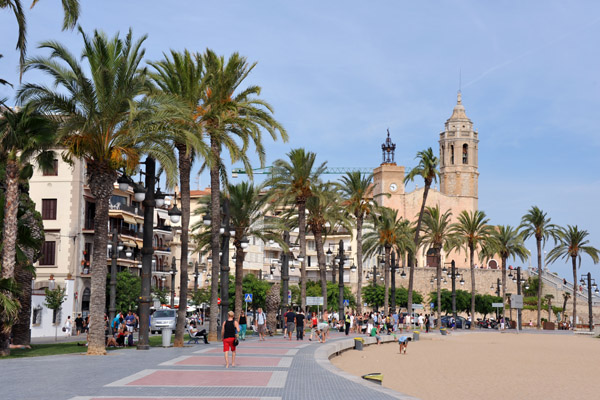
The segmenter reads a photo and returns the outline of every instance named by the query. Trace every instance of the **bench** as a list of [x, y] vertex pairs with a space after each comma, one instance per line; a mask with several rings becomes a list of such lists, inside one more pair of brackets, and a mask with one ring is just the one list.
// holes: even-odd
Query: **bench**
[[203, 339], [205, 344], [209, 344], [207, 337], [207, 333], [205, 328], [193, 335], [191, 334], [189, 328], [186, 328], [187, 332], [190, 338], [187, 344], [191, 344], [192, 342], [195, 344], [199, 344], [199, 339]]

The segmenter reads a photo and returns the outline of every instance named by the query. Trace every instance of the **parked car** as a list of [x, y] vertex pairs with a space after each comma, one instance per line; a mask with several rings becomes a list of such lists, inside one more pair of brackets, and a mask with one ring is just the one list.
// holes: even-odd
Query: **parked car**
[[177, 320], [176, 310], [172, 309], [160, 309], [155, 311], [152, 315], [151, 320], [151, 326], [150, 328], [152, 333], [159, 333], [163, 328], [167, 328], [175, 330], [176, 326], [176, 318]]
[[[456, 328], [461, 329], [470, 329], [470, 327], [471, 323], [463, 317], [459, 316], [457, 316], [456, 321]], [[451, 324], [450, 323], [452, 316], [450, 315], [446, 315], [441, 317], [442, 326], [447, 327]]]

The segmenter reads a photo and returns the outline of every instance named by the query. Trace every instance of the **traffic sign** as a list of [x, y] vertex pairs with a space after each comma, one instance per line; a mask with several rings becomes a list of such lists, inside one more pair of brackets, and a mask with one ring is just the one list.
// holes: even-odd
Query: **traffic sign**
[[511, 297], [511, 308], [518, 309], [522, 309], [523, 307], [523, 295], [512, 294]]
[[219, 297], [217, 302], [219, 306], [221, 303], [221, 298]]
[[291, 302], [292, 295], [292, 291], [290, 290], [288, 290], [288, 301]]
[[412, 307], [414, 309], [424, 309], [424, 306], [421, 304], [413, 304]]
[[492, 307], [497, 308], [502, 308], [504, 307], [503, 303], [492, 303]]
[[350, 306], [349, 305], [349, 300], [345, 299], [343, 301], [343, 305], [346, 307]]
[[245, 294], [245, 302], [248, 303], [252, 303], [253, 298], [253, 294], [252, 293], [249, 293]]
[[433, 303], [430, 303], [430, 308], [433, 310], [435, 306], [435, 303], [431, 302]]

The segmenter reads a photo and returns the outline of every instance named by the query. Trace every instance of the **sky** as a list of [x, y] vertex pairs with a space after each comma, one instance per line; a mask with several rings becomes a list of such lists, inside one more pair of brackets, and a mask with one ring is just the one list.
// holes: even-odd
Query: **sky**
[[[599, 179], [596, 168], [600, 146], [600, 110], [599, 74], [600, 3], [595, 1], [437, 1], [417, 2], [395, 1], [229, 1], [225, 2], [193, 1], [122, 0], [82, 1], [80, 24], [86, 33], [98, 28], [110, 35], [132, 28], [135, 37], [148, 34], [145, 44], [147, 61], [159, 60], [169, 49], [203, 52], [207, 47], [227, 57], [235, 51], [258, 63], [246, 83], [262, 86], [261, 97], [273, 105], [275, 118], [285, 127], [291, 139], [285, 143], [264, 137], [268, 166], [294, 148], [305, 147], [333, 167], [377, 167], [381, 161], [381, 146], [388, 128], [396, 145], [396, 163], [414, 167], [416, 153], [431, 146], [437, 155], [439, 135], [456, 102], [457, 90], [461, 89], [466, 112], [479, 134], [479, 208], [487, 214], [491, 223], [517, 226], [523, 214], [535, 204], [546, 212], [555, 225], [575, 225], [590, 232], [590, 244], [600, 248]], [[59, 0], [44, 0], [27, 12], [29, 56], [48, 55], [36, 47], [43, 40], [58, 40], [76, 54], [81, 54], [82, 36], [75, 31], [61, 32], [62, 12]], [[17, 26], [12, 14], [0, 9], [0, 77], [18, 86]], [[548, 268], [572, 281], [572, 265], [559, 260]], [[584, 255], [580, 272], [600, 278], [599, 268]], [[22, 82], [49, 82], [48, 78], [39, 72], [27, 72]], [[193, 179], [193, 189], [209, 186], [207, 174]], [[14, 97], [12, 88], [0, 86], [0, 97]], [[535, 252], [535, 244], [530, 240], [526, 246]]]

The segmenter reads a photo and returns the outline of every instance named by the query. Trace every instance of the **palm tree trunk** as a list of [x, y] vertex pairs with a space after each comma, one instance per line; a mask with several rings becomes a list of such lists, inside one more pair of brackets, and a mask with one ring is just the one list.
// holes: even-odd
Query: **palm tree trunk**
[[357, 298], [357, 315], [362, 315], [362, 285], [363, 271], [362, 248], [362, 237], [363, 217], [358, 215], [356, 222], [357, 236], [357, 269], [358, 275]]
[[301, 307], [304, 311], [306, 308], [306, 285], [307, 281], [306, 262], [307, 264], [306, 255], [306, 217], [305, 213], [306, 205], [305, 200], [301, 199], [297, 199], [296, 202], [298, 209], [299, 238], [300, 250], [300, 256], [304, 258], [301, 264]]
[[506, 294], [506, 269], [507, 259], [506, 257], [502, 257], [502, 301], [503, 305], [502, 310], [502, 317], [506, 316], [505, 315], [505, 309], [504, 305]]
[[475, 280], [474, 257], [474, 247], [470, 243], [469, 248], [469, 258], [471, 273], [471, 284], [472, 288], [471, 301], [471, 321], [473, 327], [475, 323], [475, 297], [476, 293]]
[[408, 305], [407, 305], [409, 316], [412, 312], [413, 286], [414, 282], [414, 265], [416, 260], [416, 256], [418, 252], [418, 248], [419, 238], [426, 202], [431, 184], [432, 183], [425, 180], [425, 183], [423, 195], [423, 199], [415, 231], [415, 236], [414, 240], [415, 248], [415, 254], [409, 254], [409, 274], [408, 297]]
[[234, 318], [235, 321], [238, 321], [240, 315], [243, 310], [243, 266], [245, 254], [240, 241], [243, 237], [243, 233], [238, 234], [236, 231], [236, 239], [234, 243], [235, 249], [236, 258], [235, 263], [235, 289]]
[[384, 313], [387, 315], [389, 312], [389, 298], [390, 278], [389, 274], [390, 264], [391, 246], [385, 246], [385, 254], [384, 287], [385, 292], [384, 293]]
[[537, 302], [537, 324], [536, 328], [541, 330], [541, 310], [542, 304], [541, 300], [542, 296], [542, 266], [541, 243], [541, 238], [536, 238], [537, 245], [538, 259], [538, 284], [537, 297], [538, 295]]
[[188, 152], [187, 146], [183, 144], [177, 144], [178, 151], [180, 180], [181, 200], [181, 246], [180, 263], [179, 267], [180, 271], [180, 281], [179, 308], [177, 312], [177, 319], [174, 342], [174, 347], [183, 347], [187, 308], [188, 290], [188, 258], [189, 236], [190, 206], [190, 188], [191, 156]]
[[105, 329], [104, 316], [106, 305], [107, 256], [106, 252], [108, 240], [109, 201], [113, 191], [113, 185], [116, 179], [116, 172], [107, 165], [88, 163], [88, 182], [92, 194], [95, 198], [96, 209], [94, 219], [94, 227], [95, 231], [93, 245], [91, 272], [90, 322], [90, 327], [88, 337], [88, 355], [105, 355]]
[[211, 137], [211, 146], [212, 164], [210, 169], [211, 189], [211, 242], [212, 264], [211, 291], [209, 329], [208, 340], [213, 341], [217, 340], [218, 321], [219, 311], [218, 299], [219, 291], [220, 259], [219, 255], [220, 247], [220, 235], [219, 231], [221, 224], [220, 189], [220, 165], [219, 161], [220, 155], [220, 147], [217, 141]]
[[441, 329], [441, 258], [440, 249], [436, 249], [437, 257], [438, 262], [437, 263], [436, 273], [437, 279], [437, 322], [436, 326]]
[[[33, 274], [31, 269], [32, 265], [18, 265], [15, 271], [15, 278], [21, 291], [19, 298], [20, 306], [19, 319], [12, 328], [12, 334], [13, 344], [22, 345], [29, 345], [31, 338], [31, 331], [30, 326], [32, 286], [32, 280]], [[29, 248], [25, 250], [29, 261], [33, 259], [34, 250]]]
[[[576, 307], [577, 301], [577, 263], [576, 256], [572, 256], [573, 278], [573, 311], [572, 315], [573, 321], [573, 330], [575, 330], [577, 323], [577, 311]], [[566, 299], [565, 301], [565, 306], [566, 304]]]
[[312, 227], [312, 231], [314, 236], [318, 262], [320, 273], [320, 278], [321, 294], [323, 298], [323, 309], [327, 309], [327, 290], [326, 267], [326, 259], [323, 246], [324, 246], [323, 242], [322, 231], [317, 227]]
[[13, 278], [15, 273], [16, 257], [17, 227], [17, 219], [19, 202], [18, 183], [18, 177], [19, 169], [16, 161], [9, 159], [6, 163], [6, 175], [5, 182], [6, 188], [5, 195], [4, 222], [2, 240], [2, 268], [0, 272], [2, 278], [9, 279]]

